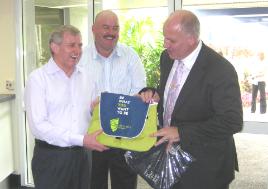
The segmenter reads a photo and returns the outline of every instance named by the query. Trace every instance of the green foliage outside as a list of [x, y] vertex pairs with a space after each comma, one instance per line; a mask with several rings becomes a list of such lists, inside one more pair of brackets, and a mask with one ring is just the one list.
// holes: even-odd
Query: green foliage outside
[[159, 67], [160, 59], [161, 52], [163, 51], [163, 36], [161, 31], [156, 31], [154, 28], [154, 23], [149, 17], [144, 20], [138, 21], [133, 18], [126, 21], [123, 28], [121, 28], [120, 41], [121, 42], [130, 46], [138, 53], [145, 68], [147, 80], [147, 86], [153, 87], [157, 87], [158, 83], [159, 83], [160, 73]]
[[[153, 87], [157, 87], [160, 77], [159, 64], [161, 52], [163, 51], [163, 36], [161, 30], [163, 28], [155, 29], [155, 24], [150, 17], [143, 20], [138, 21], [134, 18], [125, 21], [121, 29], [120, 38], [120, 42], [132, 47], [136, 51], [140, 57], [143, 64], [145, 68], [147, 80], [147, 86]], [[47, 25], [43, 25], [45, 26], [38, 27], [40, 33], [42, 34], [38, 40], [37, 46], [38, 52], [37, 57], [38, 67], [46, 63], [50, 57], [50, 53], [47, 42], [48, 40], [49, 34], [55, 26], [51, 27]]]

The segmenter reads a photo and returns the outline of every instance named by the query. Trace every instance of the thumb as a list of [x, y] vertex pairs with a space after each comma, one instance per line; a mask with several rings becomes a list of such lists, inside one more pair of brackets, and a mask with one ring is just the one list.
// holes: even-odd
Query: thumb
[[102, 129], [98, 130], [94, 133], [94, 136], [96, 136], [100, 135], [103, 131]]

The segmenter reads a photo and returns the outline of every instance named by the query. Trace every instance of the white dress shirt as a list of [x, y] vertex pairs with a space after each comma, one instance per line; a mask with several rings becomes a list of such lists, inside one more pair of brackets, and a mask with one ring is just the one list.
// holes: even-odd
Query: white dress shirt
[[97, 51], [94, 43], [84, 48], [82, 56], [80, 60], [79, 64], [83, 65], [86, 64], [93, 73], [94, 77], [98, 79], [98, 85], [101, 92], [107, 92], [123, 94], [128, 95], [132, 95], [137, 94], [140, 90], [146, 86], [146, 77], [144, 68], [139, 57], [135, 51], [131, 48], [125, 45], [118, 43], [116, 47], [110, 56], [106, 58], [100, 55]]
[[35, 138], [46, 142], [50, 144], [63, 147], [72, 146], [83, 146], [83, 138], [87, 131], [90, 119], [91, 103], [96, 97], [96, 90], [97, 92], [96, 84], [91, 75], [82, 68], [82, 66], [77, 66], [71, 77], [67, 77], [65, 73], [59, 68], [52, 58], [51, 58], [48, 63], [34, 71], [29, 76], [25, 90], [25, 102], [26, 112], [30, 128]]
[[[181, 88], [177, 91], [180, 92], [192, 68], [192, 67], [194, 64], [200, 51], [202, 46], [202, 42], [200, 41], [198, 45], [194, 51], [185, 58], [183, 60], [179, 60], [184, 64], [184, 68], [183, 73], [179, 87]], [[167, 82], [165, 87], [164, 98], [164, 106], [166, 103], [167, 97], [171, 82], [176, 69], [179, 62], [178, 60], [174, 60], [174, 62], [171, 70], [169, 74]], [[179, 98], [179, 93], [178, 93], [176, 98], [173, 100], [177, 100], [178, 96]], [[165, 106], [163, 107], [165, 108]], [[165, 109], [163, 110], [165, 111]]]
[[263, 82], [267, 81], [267, 70], [268, 68], [266, 60], [261, 61], [259, 60], [255, 60], [252, 67], [251, 72], [251, 83], [255, 85], [258, 85], [258, 82]]

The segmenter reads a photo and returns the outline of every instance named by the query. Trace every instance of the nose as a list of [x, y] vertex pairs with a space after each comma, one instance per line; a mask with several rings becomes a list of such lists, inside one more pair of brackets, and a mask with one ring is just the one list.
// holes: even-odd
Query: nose
[[167, 49], [169, 46], [169, 42], [166, 40], [164, 40], [164, 42], [163, 47]]
[[109, 27], [108, 32], [111, 33], [115, 32], [113, 28], [114, 27]]
[[82, 51], [82, 45], [81, 44], [77, 44], [76, 46], [75, 44], [73, 51], [74, 49], [75, 54], [80, 55]]
[[119, 31], [119, 28], [114, 26], [110, 26], [106, 28], [105, 31], [106, 34], [116, 35]]

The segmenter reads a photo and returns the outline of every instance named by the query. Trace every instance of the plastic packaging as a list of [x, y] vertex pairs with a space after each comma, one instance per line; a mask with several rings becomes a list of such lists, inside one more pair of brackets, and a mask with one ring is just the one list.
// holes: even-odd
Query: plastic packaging
[[125, 154], [125, 158], [128, 165], [146, 181], [149, 185], [155, 189], [170, 189], [175, 183], [179, 181], [182, 175], [187, 169], [194, 159], [190, 154], [182, 150], [179, 144], [173, 144], [170, 150], [167, 153], [166, 147], [168, 143], [164, 143], [156, 147], [152, 147], [149, 151], [145, 152], [141, 152], [127, 151]]

